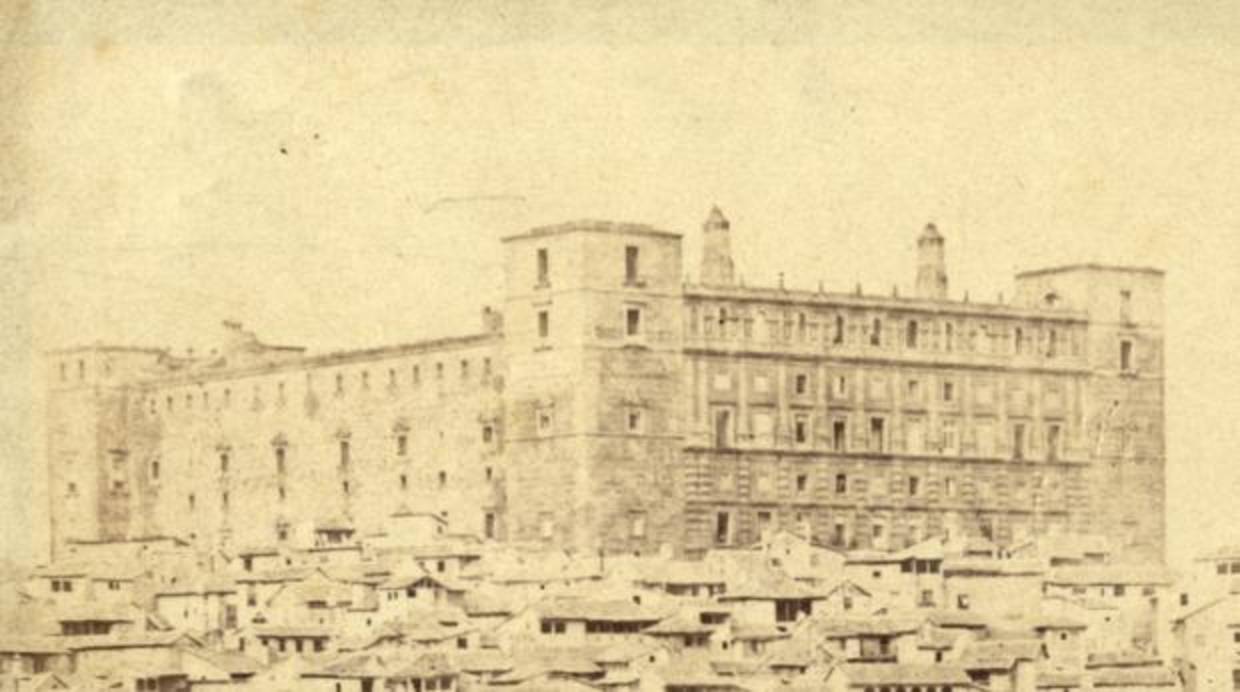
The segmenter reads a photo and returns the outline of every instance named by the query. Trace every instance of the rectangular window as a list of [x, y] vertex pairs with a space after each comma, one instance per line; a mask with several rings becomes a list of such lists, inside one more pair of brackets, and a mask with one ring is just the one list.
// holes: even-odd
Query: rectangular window
[[730, 410], [718, 410], [715, 415], [715, 446], [718, 448], [727, 448], [731, 446], [732, 434], [732, 419]]
[[487, 539], [496, 539], [496, 514], [488, 512], [484, 516], [484, 537]]
[[642, 428], [642, 416], [640, 410], [630, 410], [627, 414], [627, 428], [629, 432], [640, 432]]
[[553, 418], [551, 409], [545, 408], [537, 412], [537, 429], [539, 434], [550, 434], [553, 427]]
[[639, 248], [636, 246], [626, 246], [625, 251], [625, 282], [631, 284], [638, 282], [639, 268]]
[[804, 395], [808, 393], [808, 375], [803, 373], [795, 375], [794, 386], [795, 395]]
[[547, 248], [539, 248], [537, 251], [537, 281], [539, 286], [546, 286], [549, 282], [549, 254]]
[[842, 452], [846, 451], [846, 434], [847, 426], [845, 420], [834, 420], [832, 428], [832, 449], [837, 452]]
[[919, 478], [915, 476], [910, 476], [908, 479], [908, 494], [911, 496], [916, 496], [919, 491]]
[[631, 526], [631, 537], [636, 538], [644, 538], [646, 534], [646, 518], [644, 514], [637, 514], [632, 517]]
[[808, 476], [805, 474], [800, 474], [796, 476], [796, 488], [797, 492], [805, 492], [808, 487]]
[[880, 417], [872, 417], [870, 420], [870, 451], [882, 453], [885, 449], [885, 420]]
[[959, 454], [960, 450], [957, 421], [948, 419], [942, 421], [941, 426], [942, 439], [941, 440], [941, 454], [954, 456]]
[[494, 429], [492, 425], [487, 424], [482, 427], [482, 442], [485, 444], [489, 444], [493, 442], [494, 438]]
[[832, 541], [835, 546], [844, 546], [847, 542], [847, 528], [845, 524], [841, 522], [837, 522], [834, 526]]
[[1120, 368], [1121, 372], [1131, 372], [1133, 368], [1133, 342], [1130, 340], [1122, 340], [1120, 344]]
[[835, 482], [835, 492], [838, 494], [843, 494], [847, 492], [847, 478], [846, 474], [840, 473], [836, 475]]
[[878, 318], [874, 318], [872, 322], [870, 336], [870, 345], [875, 346], [882, 346], [882, 321]]
[[912, 320], [907, 323], [906, 332], [906, 347], [910, 349], [916, 349], [918, 345], [919, 327], [918, 322]]
[[834, 323], [834, 330], [832, 340], [833, 344], [840, 345], [844, 343], [845, 339], [845, 333], [846, 329], [845, 318], [841, 315], [836, 315]]
[[950, 381], [944, 381], [942, 384], [942, 400], [945, 402], [953, 402], [955, 397], [954, 382]]
[[715, 540], [716, 544], [725, 545], [731, 542], [730, 514], [726, 512], [720, 512], [716, 514], [715, 531]]
[[282, 446], [275, 447], [275, 457], [277, 469], [277, 473], [281, 474], [285, 473], [286, 449]]
[[1014, 460], [1023, 460], [1025, 455], [1026, 435], [1026, 427], [1024, 423], [1015, 423], [1012, 428], [1013, 432], [1012, 441], [1013, 448], [1012, 451]]
[[626, 309], [626, 336], [633, 337], [640, 335], [641, 327], [641, 312], [640, 308], [631, 307]]
[[1060, 458], [1061, 436], [1061, 426], [1057, 424], [1051, 424], [1047, 426], [1047, 435], [1046, 439], [1047, 449], [1047, 459], [1050, 461], [1056, 461]]
[[794, 422], [794, 436], [796, 444], [806, 444], [809, 440], [809, 423], [808, 416], [804, 414], [798, 414]]
[[549, 321], [549, 311], [545, 310], [540, 310], [538, 313], [537, 320], [538, 336], [543, 339], [548, 338], [550, 326]]
[[350, 442], [347, 440], [339, 440], [339, 462], [341, 467], [345, 467], [349, 465], [351, 455]]
[[406, 434], [399, 434], [396, 438], [396, 454], [399, 456], [405, 456], [407, 453], [407, 448], [408, 438]]
[[152, 460], [150, 468], [150, 475], [153, 480], [158, 481], [160, 477], [160, 462], [157, 460]]
[[837, 398], [844, 398], [848, 395], [847, 380], [845, 375], [840, 375], [835, 378], [833, 388], [833, 395]]

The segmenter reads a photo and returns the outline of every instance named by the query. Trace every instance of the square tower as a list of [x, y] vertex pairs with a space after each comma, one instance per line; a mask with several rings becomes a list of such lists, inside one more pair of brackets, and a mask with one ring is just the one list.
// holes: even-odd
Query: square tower
[[535, 540], [586, 550], [642, 550], [679, 538], [674, 467], [681, 441], [678, 413], [681, 353], [681, 236], [642, 225], [592, 221], [580, 221], [540, 228], [505, 239], [506, 290], [504, 356], [507, 369], [505, 394], [508, 468], [509, 538]]

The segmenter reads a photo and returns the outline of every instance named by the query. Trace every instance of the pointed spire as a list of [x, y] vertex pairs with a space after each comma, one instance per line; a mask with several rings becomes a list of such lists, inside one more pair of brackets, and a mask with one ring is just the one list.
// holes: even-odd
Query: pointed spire
[[707, 285], [728, 286], [735, 284], [735, 271], [731, 253], [730, 232], [730, 223], [716, 204], [711, 210], [703, 225], [701, 271], [701, 282]]
[[923, 299], [942, 300], [947, 299], [948, 281], [945, 260], [945, 241], [934, 223], [927, 223], [917, 241], [917, 253], [916, 296]]

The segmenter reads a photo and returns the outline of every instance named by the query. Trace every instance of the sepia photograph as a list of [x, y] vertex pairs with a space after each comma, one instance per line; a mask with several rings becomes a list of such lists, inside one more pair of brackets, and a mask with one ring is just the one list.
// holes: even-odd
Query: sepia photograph
[[1240, 11], [1236, 0], [686, 2], [567, 0], [0, 0], [0, 648], [0, 692], [1228, 692], [1240, 690], [1240, 327], [1229, 306], [1240, 294]]

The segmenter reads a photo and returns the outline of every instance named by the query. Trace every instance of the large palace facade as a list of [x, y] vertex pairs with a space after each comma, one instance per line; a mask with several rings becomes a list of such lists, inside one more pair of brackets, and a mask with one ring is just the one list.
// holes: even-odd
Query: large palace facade
[[51, 352], [47, 452], [52, 542], [170, 534], [208, 546], [298, 544], [339, 528], [370, 536], [392, 530], [392, 517], [424, 514], [451, 529], [495, 540], [542, 541], [579, 550], [638, 551], [670, 546], [683, 553], [749, 542], [767, 527], [788, 526], [840, 547], [897, 548], [933, 534], [952, 531], [1010, 544], [1048, 532], [1101, 534], [1129, 558], [1161, 559], [1164, 545], [1163, 273], [1152, 269], [1085, 264], [1020, 273], [1012, 300], [993, 304], [948, 299], [943, 237], [931, 225], [919, 236], [915, 294], [903, 297], [743, 286], [734, 273], [728, 221], [715, 209], [703, 227], [701, 264], [695, 282], [685, 283], [681, 236], [641, 225], [588, 221], [538, 228], [504, 239], [505, 294], [502, 310], [486, 309], [477, 334], [323, 355], [263, 343], [236, 323], [226, 323], [222, 346], [190, 358], [148, 348], [93, 346]]

